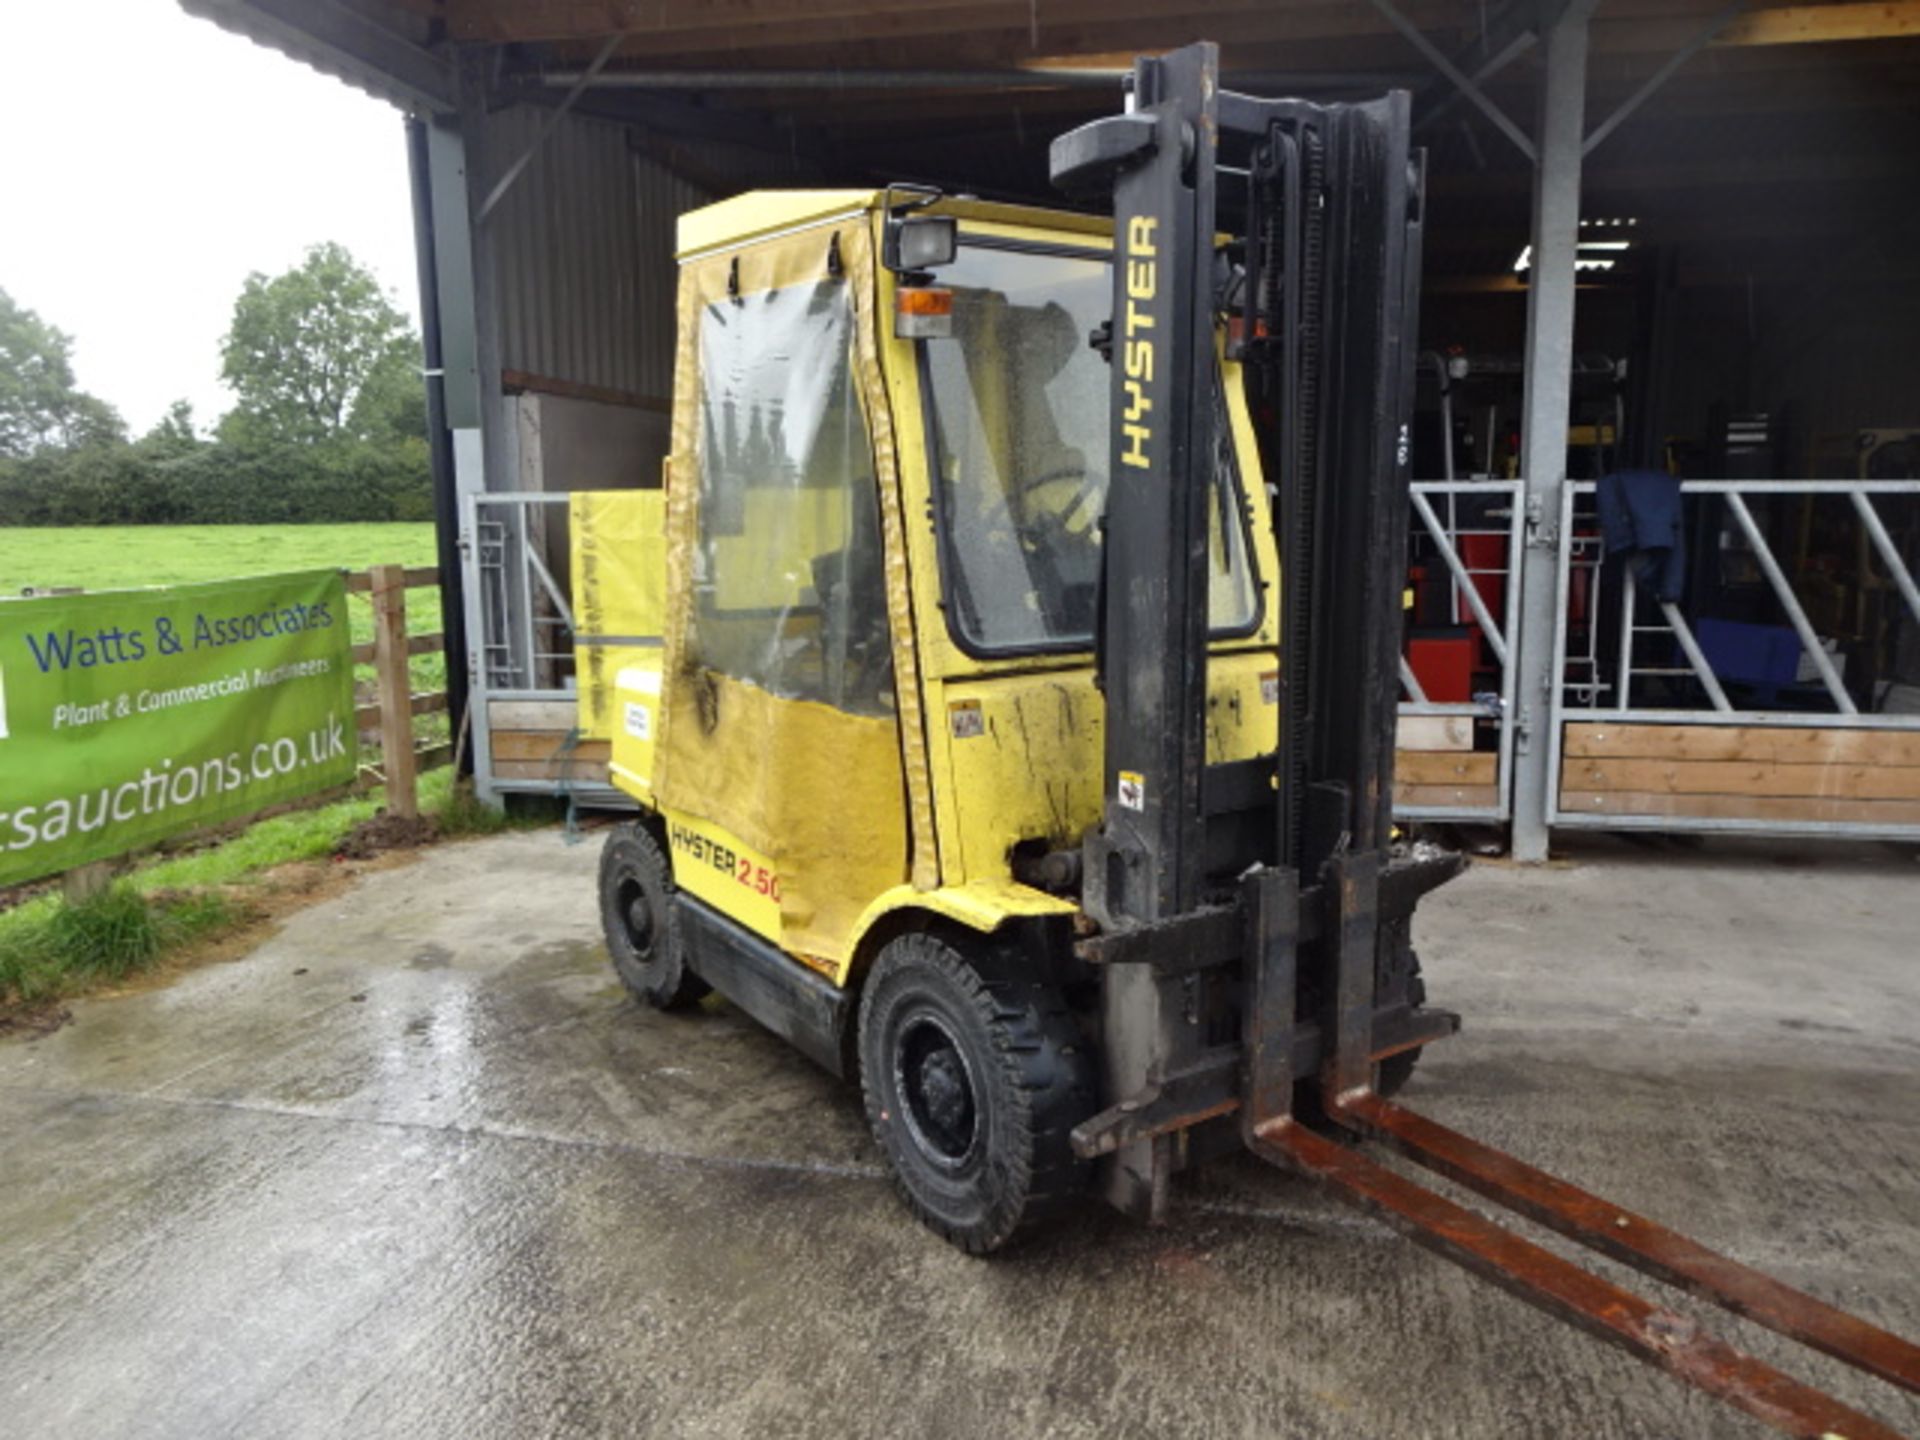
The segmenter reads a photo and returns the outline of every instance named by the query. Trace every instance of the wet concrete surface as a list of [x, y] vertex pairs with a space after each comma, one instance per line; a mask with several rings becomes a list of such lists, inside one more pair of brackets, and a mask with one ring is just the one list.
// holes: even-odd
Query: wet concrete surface
[[[144, 994], [85, 1002], [59, 1033], [0, 1044], [0, 1434], [25, 1436], [821, 1436], [1737, 1437], [1768, 1432], [1346, 1212], [1280, 1172], [1233, 1160], [1182, 1183], [1172, 1224], [1151, 1230], [1092, 1209], [1011, 1256], [983, 1263], [951, 1251], [910, 1222], [881, 1176], [854, 1094], [730, 1011], [661, 1017], [626, 1002], [599, 949], [591, 881], [598, 848], [537, 832], [445, 847], [302, 913], [251, 955]], [[1675, 856], [1601, 844], [1553, 870], [1482, 866], [1423, 908], [1419, 934], [1435, 1000], [1466, 1012], [1467, 1031], [1425, 1062], [1407, 1097], [1421, 1108], [1912, 1336], [1920, 1327], [1920, 865], [1884, 849], [1801, 857], [1751, 844]], [[1920, 1403], [1734, 1322], [1729, 1335], [1906, 1431], [1920, 1433]]]

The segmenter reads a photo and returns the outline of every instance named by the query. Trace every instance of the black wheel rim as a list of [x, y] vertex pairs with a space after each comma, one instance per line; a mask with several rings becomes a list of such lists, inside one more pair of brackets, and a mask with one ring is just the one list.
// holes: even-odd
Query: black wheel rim
[[656, 927], [654, 913], [645, 890], [636, 877], [626, 876], [618, 885], [614, 898], [614, 918], [632, 952], [644, 961], [650, 957]]
[[893, 1059], [894, 1081], [906, 1127], [917, 1147], [930, 1162], [948, 1170], [961, 1168], [975, 1152], [979, 1140], [980, 1118], [974, 1079], [966, 1055], [951, 1031], [938, 1017], [924, 1011], [910, 1015], [898, 1029]]

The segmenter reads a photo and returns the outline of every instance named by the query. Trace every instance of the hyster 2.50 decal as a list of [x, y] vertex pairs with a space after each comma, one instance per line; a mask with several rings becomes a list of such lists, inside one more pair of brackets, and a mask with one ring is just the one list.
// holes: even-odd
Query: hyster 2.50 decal
[[780, 878], [776, 872], [727, 846], [679, 824], [671, 824], [668, 830], [672, 849], [731, 878], [752, 892], [778, 903], [781, 899]]

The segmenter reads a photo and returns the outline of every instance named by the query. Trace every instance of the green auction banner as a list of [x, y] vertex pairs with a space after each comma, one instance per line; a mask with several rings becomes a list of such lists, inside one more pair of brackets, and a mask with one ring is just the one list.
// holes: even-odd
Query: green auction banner
[[174, 833], [236, 817], [353, 779], [357, 768], [352, 667], [344, 585], [339, 572], [319, 571], [163, 588], [0, 601], [0, 885], [13, 884], [128, 852]]

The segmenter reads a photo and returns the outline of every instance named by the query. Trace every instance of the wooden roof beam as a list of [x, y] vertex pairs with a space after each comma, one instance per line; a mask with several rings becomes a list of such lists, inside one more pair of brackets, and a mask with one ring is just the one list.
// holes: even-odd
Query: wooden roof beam
[[[1166, 34], [1226, 41], [1235, 35], [1277, 42], [1353, 37], [1380, 38], [1389, 32], [1381, 17], [1349, 0], [1203, 0], [1198, 6], [1172, 13], [1163, 0], [1056, 0], [1036, 11], [1027, 0], [832, 0], [740, 0], [731, 6], [639, 4], [626, 0], [573, 0], [533, 6], [521, 0], [449, 0], [448, 25], [450, 38], [491, 43], [528, 42], [580, 45], [616, 32], [627, 35], [622, 54], [657, 59], [723, 53], [742, 58], [763, 51], [920, 38], [935, 42], [960, 42], [989, 35], [1004, 64], [1036, 56], [1125, 49], [1132, 55], [1152, 49]], [[1460, 29], [1460, 12], [1455, 0], [1403, 0], [1421, 25], [1440, 32]]]
[[1717, 47], [1762, 46], [1920, 38], [1920, 0], [1875, 0], [1871, 3], [1848, 3], [1784, 6], [1752, 10], [1738, 17], [1712, 43]]

